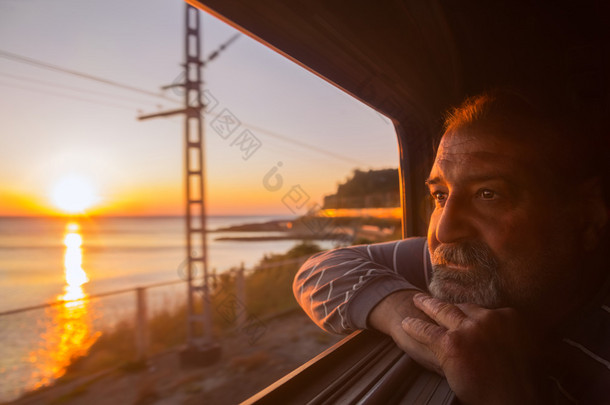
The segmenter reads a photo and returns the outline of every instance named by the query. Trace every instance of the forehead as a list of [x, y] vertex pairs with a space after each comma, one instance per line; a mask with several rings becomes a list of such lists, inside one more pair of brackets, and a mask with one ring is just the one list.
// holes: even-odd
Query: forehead
[[496, 177], [523, 181], [537, 177], [540, 173], [540, 168], [536, 158], [537, 154], [535, 142], [528, 141], [522, 137], [514, 137], [502, 136], [499, 131], [491, 127], [478, 126], [480, 127], [462, 128], [445, 134], [441, 140], [432, 170], [430, 174], [430, 180], [441, 179], [452, 181], [457, 181], [469, 177]]

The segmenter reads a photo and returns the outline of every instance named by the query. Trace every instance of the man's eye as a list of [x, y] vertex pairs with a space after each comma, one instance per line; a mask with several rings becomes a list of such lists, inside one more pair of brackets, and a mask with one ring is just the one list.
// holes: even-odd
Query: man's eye
[[493, 199], [496, 197], [496, 193], [494, 191], [487, 189], [483, 189], [479, 191], [478, 194], [482, 199], [484, 199], [488, 200]]
[[431, 192], [431, 194], [434, 200], [440, 203], [444, 202], [447, 198], [447, 193], [446, 193], [439, 191], [434, 191], [436, 192]]

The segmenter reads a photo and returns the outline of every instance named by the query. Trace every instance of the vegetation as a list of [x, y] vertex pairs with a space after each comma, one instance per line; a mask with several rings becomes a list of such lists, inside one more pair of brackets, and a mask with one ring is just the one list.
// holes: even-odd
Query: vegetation
[[265, 256], [253, 272], [246, 278], [246, 295], [248, 302], [248, 308], [252, 315], [261, 317], [296, 307], [297, 305], [292, 293], [292, 284], [300, 263], [296, 260], [313, 255], [321, 250], [318, 245], [308, 242], [304, 242], [295, 246], [284, 254]]
[[337, 187], [337, 193], [324, 197], [324, 208], [367, 208], [390, 207], [396, 207], [400, 206], [398, 169], [387, 169], [363, 171], [356, 169], [351, 177]]
[[[230, 331], [235, 325], [239, 311], [245, 311], [246, 322], [255, 322], [266, 317], [297, 307], [292, 291], [292, 281], [303, 259], [321, 250], [318, 245], [308, 242], [302, 242], [283, 254], [265, 255], [254, 269], [245, 276], [245, 302], [241, 302], [237, 296], [236, 281], [239, 269], [235, 268], [218, 276], [215, 282], [212, 297], [213, 322], [216, 335], [221, 335]], [[103, 334], [91, 347], [87, 355], [73, 360], [66, 373], [57, 383], [62, 383], [84, 375], [89, 375], [108, 368], [120, 368], [127, 372], [140, 369], [146, 365], [135, 362], [135, 330], [133, 324], [127, 321], [118, 324], [112, 331]], [[150, 318], [148, 326], [150, 341], [149, 355], [153, 355], [185, 343], [186, 307], [182, 306], [174, 312], [164, 311], [156, 314]]]
[[[303, 241], [283, 254], [264, 255], [254, 268], [246, 270], [234, 268], [217, 276], [212, 283], [211, 305], [213, 318], [214, 334], [220, 338], [234, 333], [253, 340], [257, 339], [257, 333], [263, 334], [269, 317], [284, 313], [298, 307], [292, 293], [292, 284], [297, 270], [305, 259], [321, 250], [319, 246], [309, 241]], [[147, 364], [136, 360], [135, 331], [134, 323], [126, 320], [115, 326], [113, 330], [102, 333], [85, 356], [73, 359], [65, 374], [55, 384], [62, 384], [84, 376], [95, 379], [104, 370], [118, 369], [127, 372], [142, 370]], [[148, 354], [152, 356], [183, 345], [186, 340], [186, 305], [172, 308], [151, 315], [148, 321], [149, 350]], [[392, 218], [377, 218], [371, 217], [355, 218], [333, 217], [327, 219], [332, 222], [327, 228], [341, 228], [355, 231], [354, 244], [376, 242], [400, 237], [400, 220]], [[265, 361], [263, 354], [249, 354], [250, 357], [234, 360], [242, 368], [247, 369]], [[237, 291], [240, 274], [244, 275], [241, 293]], [[196, 303], [198, 310], [202, 310], [204, 302], [200, 296]], [[329, 340], [329, 336], [320, 332], [315, 339]], [[294, 226], [305, 226], [297, 220]]]
[[[219, 337], [228, 333], [245, 332], [236, 328], [239, 318], [245, 322], [245, 328], [252, 327], [264, 323], [265, 318], [298, 308], [292, 293], [292, 284], [297, 270], [305, 259], [321, 250], [319, 246], [309, 241], [303, 241], [284, 253], [265, 255], [255, 267], [245, 272], [243, 282], [244, 297], [237, 292], [238, 278], [242, 269], [234, 268], [217, 276], [213, 282], [211, 299], [214, 333]], [[89, 376], [102, 370], [118, 368], [126, 372], [142, 369], [146, 364], [136, 362], [135, 330], [132, 322], [125, 321], [120, 323], [111, 331], [103, 333], [91, 347], [87, 355], [73, 359], [64, 376], [56, 382], [60, 384], [82, 376]], [[186, 305], [173, 310], [169, 309], [154, 314], [148, 320], [149, 355], [154, 355], [184, 344], [186, 337]], [[357, 229], [373, 226], [381, 230], [388, 229], [394, 233], [386, 233], [385, 239], [394, 239], [400, 236], [400, 220], [388, 218], [332, 218], [334, 226]], [[371, 240], [359, 235], [353, 243], [367, 243], [384, 240], [379, 238]], [[196, 305], [200, 311], [203, 305], [203, 299], [199, 299]]]

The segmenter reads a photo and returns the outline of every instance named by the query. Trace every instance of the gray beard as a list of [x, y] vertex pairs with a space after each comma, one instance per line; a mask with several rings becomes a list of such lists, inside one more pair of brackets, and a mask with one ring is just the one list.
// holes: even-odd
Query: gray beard
[[[465, 303], [473, 303], [486, 308], [498, 308], [506, 305], [502, 292], [501, 281], [498, 275], [498, 263], [490, 249], [484, 243], [466, 243], [457, 245], [441, 245], [430, 255], [433, 266], [433, 274], [429, 289], [432, 295], [437, 298], [454, 304]], [[445, 265], [450, 263], [470, 267], [468, 271], [451, 270]]]

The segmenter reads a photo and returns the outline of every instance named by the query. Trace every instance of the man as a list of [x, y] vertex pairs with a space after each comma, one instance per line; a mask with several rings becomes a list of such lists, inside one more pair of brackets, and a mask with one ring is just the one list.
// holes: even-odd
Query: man
[[542, 111], [524, 96], [506, 91], [494, 91], [468, 100], [448, 117], [427, 184], [434, 203], [427, 239], [415, 238], [395, 242], [339, 249], [313, 256], [298, 272], [293, 286], [296, 298], [312, 319], [328, 331], [344, 333], [363, 328], [374, 328], [391, 336], [398, 346], [421, 364], [445, 376], [459, 399], [466, 404], [610, 403], [610, 319], [609, 266], [601, 251], [609, 246], [605, 232], [608, 210], [603, 191], [599, 161], [587, 155], [596, 152], [557, 112]]

